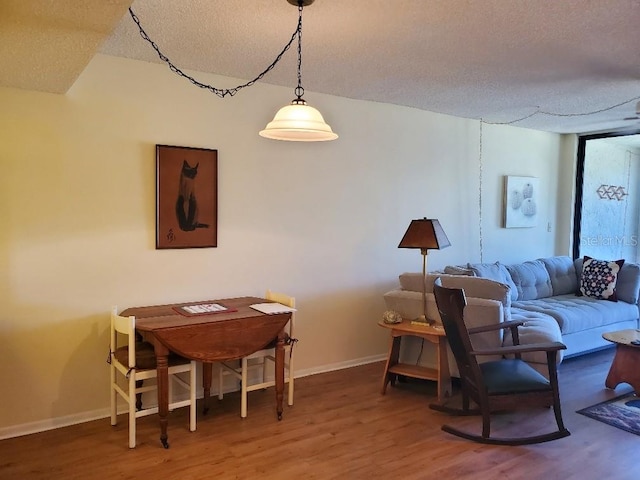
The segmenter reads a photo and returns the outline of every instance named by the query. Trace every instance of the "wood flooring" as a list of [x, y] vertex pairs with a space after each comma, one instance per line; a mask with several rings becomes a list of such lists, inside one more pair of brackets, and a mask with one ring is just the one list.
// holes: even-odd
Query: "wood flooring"
[[[392, 386], [383, 397], [380, 392], [383, 363], [378, 363], [296, 379], [295, 406], [285, 408], [283, 421], [276, 420], [273, 388], [250, 393], [247, 419], [240, 419], [240, 402], [237, 394], [228, 394], [221, 403], [214, 397], [210, 413], [204, 417], [199, 411], [197, 432], [188, 432], [188, 409], [173, 411], [169, 418], [169, 450], [161, 448], [156, 415], [138, 419], [138, 446], [131, 451], [127, 446], [127, 418], [122, 415], [118, 426], [112, 428], [108, 418], [42, 433], [0, 441], [0, 480], [177, 479], [279, 479], [407, 479], [528, 479], [558, 480], [589, 479], [640, 479], [640, 437], [575, 413], [578, 409], [631, 391], [625, 383], [613, 391], [605, 389], [604, 382], [614, 351], [608, 350], [564, 361], [559, 369], [564, 420], [572, 435], [567, 438], [534, 446], [512, 447], [481, 445], [446, 434], [439, 429], [444, 422], [479, 431], [479, 417], [455, 418], [430, 410], [427, 405], [437, 399], [433, 382], [415, 381]], [[554, 426], [551, 409], [500, 415], [496, 425], [499, 431], [543, 431]]]

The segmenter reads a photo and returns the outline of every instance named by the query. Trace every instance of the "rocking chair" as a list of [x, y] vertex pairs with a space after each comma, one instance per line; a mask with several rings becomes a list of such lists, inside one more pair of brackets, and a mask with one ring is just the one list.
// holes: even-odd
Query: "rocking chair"
[[[518, 326], [525, 323], [521, 321], [510, 321], [499, 324], [467, 329], [463, 319], [463, 311], [467, 303], [462, 289], [451, 289], [440, 286], [438, 278], [434, 287], [434, 294], [448, 342], [456, 360], [461, 380], [462, 409], [452, 408], [444, 405], [432, 404], [429, 408], [456, 415], [482, 414], [482, 434], [478, 435], [460, 430], [448, 425], [441, 426], [443, 431], [470, 440], [488, 444], [511, 445], [527, 445], [559, 439], [570, 435], [562, 421], [558, 384], [556, 359], [557, 351], [567, 348], [564, 344], [557, 342], [541, 344], [519, 345]], [[535, 407], [548, 407], [553, 406], [558, 430], [546, 434], [506, 438], [491, 437], [491, 416], [493, 412]], [[511, 329], [514, 346], [500, 347], [490, 349], [474, 350], [470, 335], [495, 329], [507, 329]], [[546, 351], [549, 380], [521, 359], [521, 353], [535, 351]], [[510, 355], [515, 357], [481, 363], [476, 358], [483, 355]], [[469, 409], [469, 399], [477, 404], [478, 409]]]

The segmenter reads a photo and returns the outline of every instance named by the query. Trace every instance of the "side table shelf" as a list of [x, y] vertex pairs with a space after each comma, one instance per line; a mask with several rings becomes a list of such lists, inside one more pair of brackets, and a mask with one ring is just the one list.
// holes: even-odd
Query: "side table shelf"
[[[391, 334], [389, 352], [383, 376], [381, 394], [385, 395], [388, 384], [394, 385], [398, 375], [427, 380], [433, 380], [437, 382], [438, 396], [438, 402], [443, 403], [446, 397], [451, 396], [451, 380], [448, 361], [446, 336], [444, 330], [426, 326], [412, 325], [410, 320], [404, 320], [400, 323], [390, 325], [380, 320], [377, 324], [390, 330]], [[437, 353], [437, 369], [398, 362], [402, 336], [414, 336], [428, 341], [436, 345]]]
[[438, 381], [439, 377], [438, 378], [439, 373], [438, 369], [403, 363], [398, 363], [387, 368], [389, 372], [400, 375], [427, 380], [431, 380]]

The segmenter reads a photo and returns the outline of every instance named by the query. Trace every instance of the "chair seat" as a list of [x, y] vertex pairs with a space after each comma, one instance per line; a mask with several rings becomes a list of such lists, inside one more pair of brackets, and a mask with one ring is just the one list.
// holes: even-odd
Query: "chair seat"
[[500, 360], [487, 362], [479, 365], [483, 375], [485, 385], [489, 394], [502, 394], [522, 392], [541, 391], [546, 391], [550, 390], [550, 381], [524, 361], [517, 359], [504, 359]]
[[[136, 342], [135, 348], [136, 356], [136, 369], [148, 370], [156, 368], [156, 359], [154, 347], [151, 343], [142, 341], [144, 342]], [[116, 349], [114, 356], [121, 364], [126, 365], [128, 364], [128, 346], [124, 346]], [[168, 365], [172, 366], [189, 363], [189, 360], [170, 351], [168, 358]]]

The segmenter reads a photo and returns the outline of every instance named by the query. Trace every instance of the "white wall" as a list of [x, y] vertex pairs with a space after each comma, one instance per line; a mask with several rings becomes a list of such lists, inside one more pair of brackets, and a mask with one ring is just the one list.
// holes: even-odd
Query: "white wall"
[[[518, 261], [556, 253], [554, 233], [546, 233], [546, 222], [557, 220], [558, 174], [561, 164], [561, 136], [504, 126], [483, 125], [482, 167], [479, 152], [480, 122], [395, 106], [308, 93], [306, 101], [319, 108], [340, 137], [336, 142], [313, 144], [269, 141], [257, 135], [277, 109], [292, 98], [292, 89], [259, 84], [230, 99], [220, 99], [176, 77], [163, 66], [97, 55], [66, 96], [0, 88], [0, 208], [2, 223], [0, 230], [0, 377], [3, 383], [0, 437], [105, 415], [108, 404], [108, 310], [113, 303], [120, 307], [262, 294], [267, 287], [293, 294], [299, 304], [297, 366], [302, 375], [378, 359], [386, 353], [387, 333], [375, 325], [385, 305], [381, 294], [395, 286], [399, 272], [421, 269], [420, 252], [396, 248], [410, 220], [424, 216], [439, 218], [453, 246], [429, 255], [429, 269], [481, 259], [479, 195], [482, 186], [482, 260]], [[155, 250], [155, 144], [210, 148], [219, 150], [218, 249]], [[537, 175], [546, 192], [540, 225], [533, 229], [501, 229], [502, 175]], [[240, 82], [224, 77], [200, 75], [204, 81], [230, 87]]]

